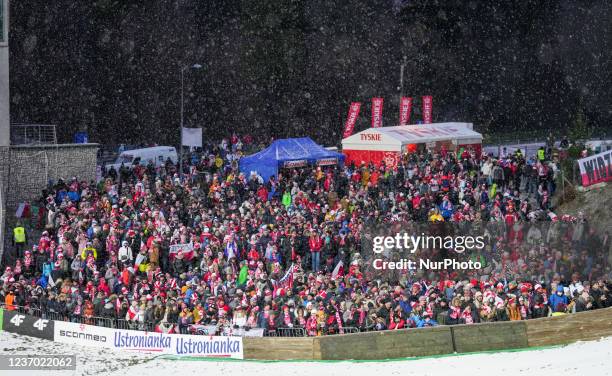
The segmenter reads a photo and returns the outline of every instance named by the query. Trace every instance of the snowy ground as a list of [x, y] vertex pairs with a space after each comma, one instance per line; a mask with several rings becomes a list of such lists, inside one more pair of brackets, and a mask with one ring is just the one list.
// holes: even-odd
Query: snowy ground
[[264, 376], [323, 375], [329, 376], [352, 375], [401, 375], [416, 374], [420, 376], [433, 375], [536, 375], [540, 376], [555, 375], [582, 375], [596, 376], [612, 375], [612, 337], [592, 342], [584, 342], [550, 349], [440, 357], [411, 360], [376, 362], [283, 362], [184, 360], [176, 360], [146, 355], [110, 351], [102, 353], [97, 349], [66, 345], [29, 337], [20, 336], [6, 332], [0, 332], [0, 354], [77, 354], [77, 371], [18, 371], [14, 372], [0, 371], [0, 375], [56, 375], [60, 376], [77, 375], [133, 375], [162, 376], [176, 374], [176, 376], [207, 375], [259, 375]]

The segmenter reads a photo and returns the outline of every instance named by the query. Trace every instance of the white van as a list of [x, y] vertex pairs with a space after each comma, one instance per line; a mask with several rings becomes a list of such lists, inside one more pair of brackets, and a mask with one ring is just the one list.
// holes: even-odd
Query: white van
[[164, 165], [169, 158], [173, 163], [177, 163], [178, 159], [177, 153], [174, 147], [164, 146], [158, 146], [146, 148], [129, 150], [121, 152], [116, 161], [113, 163], [105, 165], [108, 171], [112, 166], [118, 171], [122, 164], [129, 168], [138, 164], [145, 166], [147, 166], [151, 160], [156, 167]]

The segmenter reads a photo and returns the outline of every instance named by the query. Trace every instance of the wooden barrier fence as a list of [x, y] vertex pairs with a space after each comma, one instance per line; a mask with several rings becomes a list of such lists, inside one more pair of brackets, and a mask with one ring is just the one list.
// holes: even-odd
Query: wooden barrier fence
[[488, 323], [468, 325], [444, 326], [429, 328], [410, 329], [317, 337], [285, 338], [276, 337], [248, 338], [243, 339], [245, 359], [286, 360], [348, 360], [352, 359], [365, 360], [376, 360], [495, 350], [501, 350], [566, 344], [580, 340], [593, 340], [612, 335], [612, 308], [608, 308], [555, 317], [521, 321]]

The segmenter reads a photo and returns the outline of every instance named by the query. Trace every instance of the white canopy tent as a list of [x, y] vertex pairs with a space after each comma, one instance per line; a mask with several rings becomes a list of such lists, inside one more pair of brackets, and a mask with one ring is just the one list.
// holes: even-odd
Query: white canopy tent
[[440, 123], [370, 128], [355, 134], [342, 140], [342, 151], [347, 158], [347, 163], [353, 162], [372, 162], [377, 164], [384, 160], [386, 164], [396, 164], [401, 154], [409, 151], [409, 145], [422, 145], [433, 148], [444, 144], [450, 150], [455, 150], [464, 145], [475, 148], [480, 153], [482, 138], [481, 134], [474, 131], [472, 123], [448, 122], [450, 123]]
[[473, 123], [456, 123], [443, 123], [412, 125], [372, 128], [367, 129], [342, 140], [342, 145], [343, 149], [357, 150], [372, 150], [401, 151], [403, 146], [409, 144], [414, 144], [429, 143], [439, 141], [458, 141], [457, 144], [477, 144], [482, 142], [482, 134], [473, 131]]

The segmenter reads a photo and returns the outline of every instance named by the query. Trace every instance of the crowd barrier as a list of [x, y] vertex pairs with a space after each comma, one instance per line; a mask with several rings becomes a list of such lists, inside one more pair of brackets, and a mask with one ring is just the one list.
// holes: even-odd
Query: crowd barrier
[[253, 338], [245, 339], [245, 358], [265, 360], [288, 360], [292, 359], [313, 360], [375, 360], [474, 352], [479, 351], [509, 350], [513, 349], [566, 344], [581, 340], [593, 340], [612, 335], [612, 307], [597, 310], [559, 316], [521, 321], [485, 323], [468, 325], [441, 326], [430, 328], [416, 328], [391, 331], [375, 331], [352, 334], [299, 338]]
[[178, 355], [227, 357], [269, 360], [347, 360], [351, 359], [368, 360], [377, 360], [481, 351], [502, 350], [566, 344], [581, 340], [593, 340], [612, 335], [612, 307], [598, 310], [560, 316], [522, 321], [488, 323], [368, 332], [311, 337], [297, 335], [298, 331], [291, 332], [296, 336], [275, 336], [251, 337], [169, 334], [135, 330], [120, 327], [111, 321], [102, 322], [103, 325], [94, 326], [84, 322], [58, 321], [47, 318], [39, 311], [19, 307], [9, 311], [0, 309], [0, 330], [66, 343], [114, 349], [151, 352]]
[[[244, 359], [244, 348], [241, 336], [224, 336], [180, 334], [170, 334], [151, 331], [133, 330], [128, 328], [112, 327], [93, 325], [95, 321], [58, 321], [32, 315], [16, 307], [17, 309], [5, 310], [0, 308], [0, 330], [73, 345], [122, 351], [143, 352], [165, 355], [184, 356], [191, 356]], [[123, 320], [117, 320], [118, 324]]]
[[[131, 330], [150, 331], [154, 331], [154, 324], [150, 323], [129, 321], [129, 320], [95, 316], [87, 317], [79, 315], [71, 315], [45, 310], [38, 308], [14, 305], [13, 309], [15, 312], [27, 314], [35, 317], [49, 320], [70, 322], [112, 328]], [[4, 304], [0, 304], [0, 308], [6, 309]]]
[[[13, 309], [20, 313], [24, 313], [41, 318], [58, 321], [64, 321], [105, 327], [129, 330], [150, 331], [155, 331], [155, 324], [147, 322], [140, 322], [114, 318], [94, 316], [90, 317], [86, 317], [79, 315], [70, 315], [28, 306], [29, 307], [14, 305]], [[304, 328], [279, 328], [272, 330], [266, 330], [258, 328], [251, 329], [242, 327], [228, 327], [220, 328], [215, 325], [203, 325], [197, 324], [184, 327], [180, 326], [175, 329], [181, 334], [204, 335], [239, 336], [260, 337], [306, 337], [307, 334]], [[351, 327], [344, 327], [333, 333], [327, 333], [323, 332], [319, 335], [347, 334], [360, 332], [359, 328]], [[5, 308], [4, 304], [0, 302], [0, 308]]]

